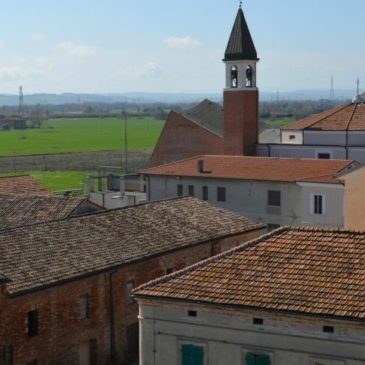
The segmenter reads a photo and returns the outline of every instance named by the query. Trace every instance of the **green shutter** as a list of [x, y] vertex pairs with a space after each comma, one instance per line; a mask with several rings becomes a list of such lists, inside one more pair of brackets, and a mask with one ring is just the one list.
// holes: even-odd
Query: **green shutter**
[[247, 365], [256, 365], [256, 356], [254, 354], [250, 353], [248, 353], [247, 356]]
[[182, 345], [182, 365], [204, 365], [204, 352], [203, 348], [199, 346], [189, 345]]
[[270, 365], [270, 357], [266, 355], [256, 355], [252, 353], [248, 353], [247, 356], [247, 365]]
[[257, 354], [256, 359], [256, 365], [270, 365], [270, 357], [268, 356], [263, 355], [259, 356]]

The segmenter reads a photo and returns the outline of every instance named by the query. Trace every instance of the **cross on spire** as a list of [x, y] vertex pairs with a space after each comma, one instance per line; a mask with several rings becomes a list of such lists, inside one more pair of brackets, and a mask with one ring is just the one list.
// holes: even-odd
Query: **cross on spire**
[[239, 4], [239, 8], [242, 8], [242, 0], [240, 0]]

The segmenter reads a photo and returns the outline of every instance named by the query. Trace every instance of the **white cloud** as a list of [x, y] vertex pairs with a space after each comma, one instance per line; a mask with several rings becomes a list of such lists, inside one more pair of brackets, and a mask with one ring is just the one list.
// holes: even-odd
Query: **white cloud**
[[75, 57], [84, 58], [90, 57], [96, 54], [97, 50], [96, 47], [80, 44], [75, 44], [75, 43], [71, 41], [67, 41], [57, 44], [55, 47], [56, 50], [61, 52], [69, 56]]
[[200, 42], [199, 41], [194, 39], [189, 36], [185, 36], [187, 37], [170, 37], [165, 39], [164, 42], [168, 47], [175, 49], [182, 49], [195, 48], [199, 46]]
[[30, 35], [30, 40], [35, 43], [39, 43], [44, 41], [47, 38], [45, 34], [41, 32], [35, 32]]

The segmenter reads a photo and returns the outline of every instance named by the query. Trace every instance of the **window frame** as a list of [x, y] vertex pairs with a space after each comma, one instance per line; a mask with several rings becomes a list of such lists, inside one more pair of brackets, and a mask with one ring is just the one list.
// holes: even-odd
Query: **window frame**
[[135, 303], [135, 301], [132, 296], [132, 290], [134, 289], [135, 285], [134, 280], [128, 280], [125, 286], [125, 295], [127, 304], [131, 304]]
[[[267, 206], [270, 207], [281, 208], [282, 205], [281, 192], [280, 190], [268, 190], [267, 193]], [[273, 197], [269, 195], [272, 194], [278, 194], [279, 198], [279, 204], [274, 204], [273, 205], [272, 200], [275, 200], [276, 202], [277, 196], [274, 197], [274, 199], [269, 199]]]
[[188, 185], [188, 196], [193, 197], [195, 196], [195, 186], [193, 185]]
[[80, 297], [80, 319], [84, 320], [85, 319], [89, 319], [90, 317], [90, 298], [89, 294], [85, 294]]
[[[326, 195], [322, 193], [311, 193], [311, 205], [310, 210], [311, 208], [311, 214], [317, 216], [325, 216], [326, 214]], [[316, 212], [316, 205], [317, 205], [315, 200], [317, 196], [320, 197], [321, 197], [321, 211], [320, 213]]]
[[28, 337], [33, 337], [38, 336], [39, 332], [39, 313], [38, 309], [33, 309], [27, 312], [27, 333]]
[[177, 184], [177, 195], [178, 197], [182, 197], [184, 193], [183, 184]]
[[226, 202], [227, 200], [226, 188], [224, 187], [219, 186], [218, 188], [217, 186], [217, 202]]
[[204, 201], [208, 201], [209, 199], [209, 187], [205, 185], [206, 186], [202, 186], [202, 200]]
[[274, 354], [272, 351], [265, 349], [250, 348], [247, 348], [243, 349], [243, 364], [247, 365], [247, 358], [248, 354], [252, 354], [256, 356], [267, 356], [270, 360], [270, 365], [274, 365]]
[[208, 347], [207, 343], [203, 342], [198, 342], [185, 340], [181, 340], [177, 342], [179, 343], [178, 344], [177, 348], [178, 352], [178, 365], [182, 365], [183, 364], [182, 351], [183, 345], [189, 345], [203, 348], [203, 355], [204, 353], [203, 360], [203, 365], [207, 365], [208, 363]]
[[329, 159], [328, 157], [329, 160], [333, 159], [333, 156], [331, 151], [322, 150], [318, 150], [314, 153], [316, 153], [316, 159], [327, 159], [325, 158], [319, 158], [319, 155], [323, 154], [321, 155], [325, 154], [329, 155]]

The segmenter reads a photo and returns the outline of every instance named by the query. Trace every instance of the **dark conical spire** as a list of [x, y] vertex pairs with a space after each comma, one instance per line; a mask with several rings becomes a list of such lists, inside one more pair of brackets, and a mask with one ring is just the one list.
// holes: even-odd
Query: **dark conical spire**
[[240, 6], [230, 37], [225, 53], [225, 57], [224, 61], [237, 60], [258, 60], [256, 50], [247, 24], [241, 6]]

